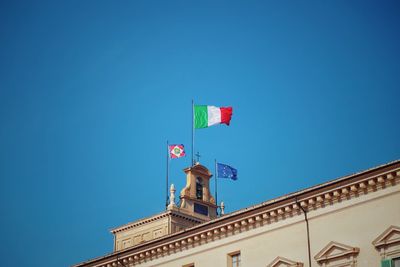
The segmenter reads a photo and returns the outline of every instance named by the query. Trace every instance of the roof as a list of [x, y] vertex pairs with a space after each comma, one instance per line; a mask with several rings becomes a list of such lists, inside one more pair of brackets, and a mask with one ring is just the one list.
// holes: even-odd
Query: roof
[[[145, 251], [150, 249], [154, 252], [156, 247], [164, 246], [165, 247], [172, 247], [179, 241], [188, 240], [189, 242], [192, 236], [212, 229], [221, 229], [231, 224], [244, 218], [248, 217], [247, 223], [250, 223], [260, 217], [277, 216], [282, 213], [289, 211], [296, 206], [307, 207], [308, 203], [316, 202], [323, 196], [337, 197], [337, 195], [345, 194], [349, 194], [354, 188], [363, 189], [363, 186], [375, 186], [375, 183], [380, 183], [400, 176], [400, 160], [396, 160], [385, 164], [323, 183], [269, 200], [253, 206], [236, 211], [210, 221], [186, 229], [180, 232], [175, 233], [123, 250], [115, 252], [73, 266], [84, 266], [87, 264], [94, 263], [113, 258], [120, 259], [138, 251]], [[147, 254], [152, 255], [148, 250], [145, 254], [141, 253], [139, 254], [145, 258]], [[214, 230], [212, 234], [220, 230]]]

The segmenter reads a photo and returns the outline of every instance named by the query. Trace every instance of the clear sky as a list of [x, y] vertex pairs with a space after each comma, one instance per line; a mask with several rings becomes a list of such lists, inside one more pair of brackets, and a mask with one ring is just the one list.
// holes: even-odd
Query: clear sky
[[[223, 125], [196, 131], [196, 150], [202, 155], [200, 162], [213, 171], [214, 158], [238, 169], [239, 181], [219, 180], [219, 199], [224, 201], [229, 212], [342, 176], [370, 168], [400, 158], [399, 98], [400, 94], [400, 1], [97, 1], [1, 1], [0, 6], [0, 155], [1, 261], [3, 266], [68, 266], [112, 251], [113, 241], [109, 229], [164, 210], [166, 141], [185, 144], [189, 155], [191, 139], [191, 102], [220, 106], [233, 106], [234, 113], [230, 127]], [[179, 191], [184, 184], [185, 175], [181, 170], [190, 164], [190, 157], [171, 161], [171, 179]]]

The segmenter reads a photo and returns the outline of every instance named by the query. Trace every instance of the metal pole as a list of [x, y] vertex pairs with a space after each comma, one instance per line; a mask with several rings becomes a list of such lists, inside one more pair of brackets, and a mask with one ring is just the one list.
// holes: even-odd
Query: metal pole
[[[218, 203], [217, 190], [217, 183], [218, 177], [217, 166], [217, 162], [215, 158], [215, 201], [217, 206], [218, 207]], [[217, 214], [218, 216], [218, 209], [217, 207]]]
[[195, 165], [194, 156], [194, 102], [192, 98], [192, 165]]
[[306, 210], [298, 203], [297, 199], [296, 198], [296, 203], [300, 208], [303, 212], [305, 216], [306, 225], [307, 233], [308, 252], [309, 266], [310, 267], [311, 267], [311, 258], [310, 243], [309, 226], [309, 224]]
[[168, 206], [168, 198], [169, 200], [168, 194], [169, 178], [169, 144], [167, 139], [167, 146], [166, 163], [166, 210]]

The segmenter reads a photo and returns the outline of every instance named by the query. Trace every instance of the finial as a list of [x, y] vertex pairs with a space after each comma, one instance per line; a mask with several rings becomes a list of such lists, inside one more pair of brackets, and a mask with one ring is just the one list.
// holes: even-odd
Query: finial
[[201, 156], [199, 152], [198, 151], [195, 155], [197, 158], [197, 162], [196, 160], [195, 165], [198, 165], [199, 164], [199, 160]]
[[172, 208], [177, 207], [175, 203], [175, 194], [176, 190], [175, 189], [174, 184], [171, 184], [170, 189], [170, 202], [168, 206], [168, 209], [174, 209]]
[[221, 215], [224, 215], [224, 211], [225, 207], [224, 202], [221, 202], [220, 206], [221, 210]]

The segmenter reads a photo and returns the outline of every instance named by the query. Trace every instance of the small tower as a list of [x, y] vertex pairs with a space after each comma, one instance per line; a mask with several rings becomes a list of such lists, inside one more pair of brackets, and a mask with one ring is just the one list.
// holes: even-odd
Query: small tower
[[134, 221], [111, 230], [114, 237], [114, 251], [118, 251], [169, 235], [208, 221], [217, 217], [215, 199], [211, 196], [209, 188], [209, 181], [212, 175], [207, 168], [197, 163], [196, 165], [184, 169], [186, 176], [186, 185], [180, 194], [181, 202], [179, 208], [175, 203], [175, 187], [171, 184], [170, 191], [170, 201], [167, 210], [149, 217]]
[[212, 175], [208, 169], [197, 162], [194, 166], [183, 169], [187, 176], [186, 179], [186, 186], [182, 190], [180, 194], [181, 203], [180, 206], [180, 211], [203, 220], [209, 220], [213, 219], [217, 217], [217, 208], [214, 197], [211, 195], [210, 190], [209, 182]]

